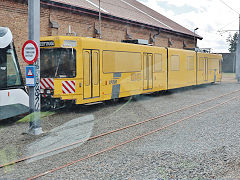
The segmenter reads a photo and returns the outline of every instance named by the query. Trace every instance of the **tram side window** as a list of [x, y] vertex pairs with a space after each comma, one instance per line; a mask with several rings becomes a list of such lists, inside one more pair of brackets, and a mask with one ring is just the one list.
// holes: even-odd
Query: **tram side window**
[[103, 51], [103, 72], [106, 73], [114, 73], [119, 72], [123, 73], [130, 72], [136, 72], [141, 71], [141, 53], [133, 52], [128, 52], [110, 51]]
[[187, 70], [189, 71], [193, 71], [194, 69], [194, 57], [192, 56], [188, 56], [187, 59]]
[[154, 71], [157, 72], [162, 72], [162, 54], [155, 54], [154, 65]]
[[218, 70], [219, 65], [218, 67], [218, 61], [219, 63], [218, 59], [209, 59], [209, 70]]
[[17, 86], [21, 85], [20, 73], [18, 68], [17, 67], [17, 66], [14, 53], [12, 49], [8, 49], [10, 50], [7, 50], [7, 86], [9, 87], [13, 86]]
[[6, 56], [5, 49], [0, 49], [0, 88], [6, 88], [7, 86], [7, 71], [6, 60]]
[[3, 49], [0, 50], [0, 88], [4, 88], [18, 86], [22, 85], [20, 74], [20, 72], [18, 68], [15, 56], [13, 49], [8, 46], [7, 48]]
[[204, 58], [200, 58], [199, 61], [199, 71], [203, 71], [204, 69], [204, 61], [205, 59]]
[[180, 59], [178, 55], [172, 55], [171, 58], [171, 70], [174, 71], [179, 71], [180, 69]]

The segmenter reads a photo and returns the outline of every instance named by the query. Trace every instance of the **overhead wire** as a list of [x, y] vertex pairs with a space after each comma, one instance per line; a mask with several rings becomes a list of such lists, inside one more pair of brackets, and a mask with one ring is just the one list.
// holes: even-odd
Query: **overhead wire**
[[222, 0], [218, 0], [230, 9], [239, 15], [240, 15], [240, 13], [234, 9], [229, 5]]
[[[229, 23], [225, 25], [217, 31], [221, 36], [223, 32], [235, 31], [237, 30], [223, 30], [223, 28], [224, 28], [236, 21], [237, 20], [234, 20]], [[219, 0], [219, 1], [231, 10], [235, 13], [237, 13], [240, 17], [240, 13], [229, 5], [224, 1], [223, 0]]]
[[234, 19], [234, 20], [226, 24], [220, 28], [219, 29], [218, 31], [223, 31], [224, 28], [236, 21], [236, 19]]

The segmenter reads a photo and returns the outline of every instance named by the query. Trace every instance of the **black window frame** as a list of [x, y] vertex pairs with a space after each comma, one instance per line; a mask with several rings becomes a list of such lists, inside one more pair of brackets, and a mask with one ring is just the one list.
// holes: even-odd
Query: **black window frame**
[[[56, 47], [52, 48], [40, 48], [40, 73], [41, 78], [57, 78], [55, 79], [64, 78], [75, 78], [77, 75], [77, 50], [74, 48], [67, 48]], [[45, 77], [45, 73], [47, 73], [43, 71], [43, 65], [41, 63], [43, 63], [43, 54], [41, 52], [44, 51], [58, 50], [59, 49], [63, 50], [66, 49], [70, 51], [73, 51], [74, 56], [75, 60], [73, 65], [74, 65], [75, 70], [75, 74], [70, 76], [63, 77], [52, 75], [48, 76], [46, 75]], [[53, 69], [54, 73], [56, 70], [57, 69]], [[52, 66], [58, 68], [56, 67], [58, 66], [54, 65]]]
[[[5, 87], [0, 87], [0, 90], [4, 90], [19, 89], [25, 89], [24, 87], [24, 83], [22, 74], [21, 69], [20, 67], [18, 58], [15, 47], [13, 42], [11, 43], [5, 48], [1, 48], [0, 51], [1, 51], [0, 53], [0, 57], [3, 54], [5, 54], [5, 63], [6, 69], [7, 67], [7, 56], [6, 58], [7, 53], [6, 53], [8, 49], [12, 49], [13, 51], [14, 59], [15, 57], [16, 69], [18, 70], [19, 74], [18, 73], [19, 77], [20, 83], [19, 85], [9, 86], [8, 87], [7, 79], [7, 68], [6, 70], [6, 82]], [[1, 62], [1, 58], [0, 60]]]

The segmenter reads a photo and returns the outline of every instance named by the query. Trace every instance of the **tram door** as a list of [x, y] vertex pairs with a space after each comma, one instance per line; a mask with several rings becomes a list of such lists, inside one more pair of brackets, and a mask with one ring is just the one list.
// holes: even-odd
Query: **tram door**
[[84, 50], [83, 53], [83, 76], [84, 74], [83, 80], [84, 78], [83, 89], [84, 99], [91, 98], [99, 97], [100, 95], [100, 84], [99, 79], [100, 74], [99, 67], [100, 67], [99, 62], [99, 51], [97, 50]]
[[204, 58], [204, 81], [207, 81], [208, 79], [208, 58]]
[[143, 65], [144, 83], [144, 90], [148, 90], [153, 88], [153, 55], [148, 53], [144, 53]]

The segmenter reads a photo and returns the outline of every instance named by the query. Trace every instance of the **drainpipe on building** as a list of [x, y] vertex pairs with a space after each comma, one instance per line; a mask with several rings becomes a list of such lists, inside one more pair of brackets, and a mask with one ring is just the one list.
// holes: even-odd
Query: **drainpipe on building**
[[156, 36], [159, 36], [160, 34], [160, 27], [158, 30], [158, 33], [153, 35], [153, 42], [155, 46], [155, 40]]

